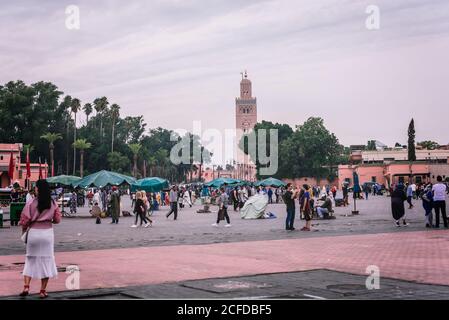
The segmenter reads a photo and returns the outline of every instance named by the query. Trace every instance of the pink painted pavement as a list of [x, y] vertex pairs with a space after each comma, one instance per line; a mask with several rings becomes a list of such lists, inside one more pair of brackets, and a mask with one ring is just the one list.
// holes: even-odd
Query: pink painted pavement
[[[341, 236], [214, 244], [169, 246], [63, 252], [56, 253], [57, 266], [78, 265], [81, 271], [81, 289], [121, 287], [213, 278], [308, 270], [322, 268], [364, 275], [367, 265], [376, 265], [380, 268], [381, 276], [424, 283], [449, 285], [449, 232], [445, 230], [436, 231], [403, 232], [363, 235]], [[20, 255], [0, 256], [0, 296], [17, 294], [22, 288], [21, 266], [10, 268], [15, 263], [24, 262], [24, 256]], [[65, 281], [68, 276], [64, 273], [60, 273], [57, 279], [50, 280], [49, 291], [66, 291]], [[39, 289], [36, 281], [32, 285], [32, 293]]]

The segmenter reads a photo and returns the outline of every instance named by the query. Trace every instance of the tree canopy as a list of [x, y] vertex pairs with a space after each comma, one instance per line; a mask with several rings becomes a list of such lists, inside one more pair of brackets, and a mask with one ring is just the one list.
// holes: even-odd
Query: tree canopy
[[[49, 82], [39, 82], [29, 85], [19, 80], [0, 85], [0, 134], [3, 143], [15, 143], [20, 142], [30, 147], [30, 161], [35, 162], [50, 158], [49, 145], [51, 141], [54, 146], [55, 175], [71, 174], [73, 170], [73, 156], [80, 157], [79, 152], [74, 155], [72, 148], [75, 142], [76, 149], [80, 149], [80, 139], [90, 143], [89, 152], [84, 154], [85, 173], [89, 174], [104, 169], [112, 170], [130, 175], [133, 170], [134, 160], [133, 150], [128, 146], [132, 144], [141, 144], [137, 161], [137, 175], [142, 176], [144, 172], [165, 177], [174, 182], [185, 181], [189, 173], [197, 168], [194, 163], [176, 165], [170, 162], [169, 156], [171, 148], [179, 141], [173, 141], [169, 138], [176, 135], [173, 131], [159, 127], [148, 129], [142, 115], [121, 117], [120, 112], [120, 106], [104, 96], [96, 98], [91, 101], [81, 101], [77, 98], [65, 94], [55, 85]], [[77, 113], [80, 117], [80, 112], [84, 112], [76, 129], [76, 136], [77, 142], [74, 141], [75, 127], [74, 117]], [[196, 138], [191, 141], [201, 146], [201, 141]], [[193, 157], [189, 158], [194, 162], [201, 160]], [[206, 163], [210, 161], [210, 157], [202, 160]], [[75, 163], [80, 163], [78, 158]]]
[[411, 161], [416, 161], [415, 141], [415, 130], [414, 119], [412, 118], [408, 128], [408, 160]]
[[422, 147], [424, 149], [430, 150], [434, 150], [438, 148], [440, 144], [434, 141], [426, 140], [427, 141], [422, 141], [417, 143], [417, 145]]
[[[256, 133], [261, 129], [278, 129], [278, 170], [273, 176], [277, 178], [293, 178], [307, 176], [319, 178], [327, 178], [331, 179], [335, 178], [337, 164], [346, 163], [349, 155], [347, 150], [340, 144], [336, 136], [332, 133], [324, 126], [324, 122], [322, 118], [311, 117], [301, 125], [297, 125], [295, 131], [288, 125], [264, 121], [257, 124], [254, 129]], [[248, 138], [246, 134], [240, 142], [240, 148], [248, 155]], [[258, 158], [254, 159], [251, 160], [256, 163], [258, 178], [263, 178], [260, 174], [261, 165]], [[267, 132], [267, 156], [271, 152], [268, 139], [269, 135]], [[257, 151], [259, 142], [257, 139], [256, 147]]]

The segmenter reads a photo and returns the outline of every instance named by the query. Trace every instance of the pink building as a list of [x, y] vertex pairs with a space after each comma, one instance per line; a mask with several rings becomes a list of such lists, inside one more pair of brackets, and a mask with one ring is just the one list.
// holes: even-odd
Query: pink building
[[[26, 178], [26, 160], [22, 161], [21, 156], [21, 151], [23, 150], [23, 146], [20, 142], [15, 144], [0, 144], [0, 188], [4, 188], [9, 186], [16, 182], [20, 184], [20, 186], [24, 187]], [[31, 175], [30, 179], [31, 183], [36, 182], [39, 178], [39, 164], [31, 163], [30, 166]], [[9, 177], [9, 167], [11, 155], [11, 151], [14, 159], [14, 173], [13, 177]], [[47, 176], [48, 168], [47, 164], [42, 164], [41, 166], [43, 177], [46, 178]]]
[[[237, 167], [233, 170], [217, 170], [216, 166], [212, 167], [203, 167], [201, 175], [201, 180], [206, 183], [218, 178], [231, 178], [244, 180], [251, 181], [256, 181], [256, 180], [254, 175], [249, 176], [248, 171], [250, 170], [246, 166], [242, 165]], [[192, 172], [192, 181], [199, 181], [199, 170]]]
[[345, 181], [352, 185], [353, 185], [353, 174], [354, 170], [358, 174], [360, 184], [367, 182], [376, 182], [384, 185], [387, 187], [391, 185], [400, 182], [429, 183], [427, 182], [435, 183], [437, 175], [441, 175], [444, 179], [449, 178], [449, 164], [439, 163], [415, 162], [392, 162], [394, 163], [378, 164], [365, 164], [343, 165], [339, 165], [338, 171], [340, 186]]

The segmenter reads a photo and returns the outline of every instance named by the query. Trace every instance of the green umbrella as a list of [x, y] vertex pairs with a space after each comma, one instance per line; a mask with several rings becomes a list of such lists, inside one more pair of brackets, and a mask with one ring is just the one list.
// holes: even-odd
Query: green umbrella
[[286, 186], [286, 183], [278, 179], [270, 177], [271, 178], [269, 178], [256, 182], [255, 186], [263, 186], [268, 187], [266, 186], [277, 187], [281, 187]]
[[134, 192], [140, 190], [138, 191], [154, 192], [158, 192], [164, 189], [169, 188], [169, 184], [168, 180], [156, 177], [149, 177], [151, 178], [146, 178], [138, 180], [135, 184], [131, 184], [131, 191]]
[[57, 176], [51, 177], [46, 179], [49, 184], [57, 184], [62, 186], [71, 187], [77, 184], [81, 179], [80, 177], [74, 176], [62, 175]]
[[103, 170], [85, 177], [78, 182], [75, 186], [83, 188], [90, 187], [104, 187], [108, 185], [117, 186], [125, 184], [129, 184], [130, 185], [136, 183], [136, 179], [132, 177], [113, 172]]
[[226, 184], [227, 185], [235, 185], [241, 182], [241, 180], [229, 178], [217, 178], [205, 184], [207, 187], [211, 187], [218, 188]]
[[246, 186], [251, 186], [253, 183], [249, 181], [241, 180], [241, 181], [235, 184], [233, 184], [231, 185], [235, 187]]

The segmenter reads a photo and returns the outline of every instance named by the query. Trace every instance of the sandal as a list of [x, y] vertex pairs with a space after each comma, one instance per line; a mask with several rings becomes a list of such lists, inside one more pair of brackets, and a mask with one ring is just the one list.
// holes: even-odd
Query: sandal
[[47, 290], [40, 290], [40, 298], [43, 299], [47, 298], [48, 296], [47, 292], [45, 291]]
[[19, 295], [19, 296], [24, 297], [28, 295], [29, 295], [29, 290], [30, 286], [28, 285], [24, 285], [24, 289]]

